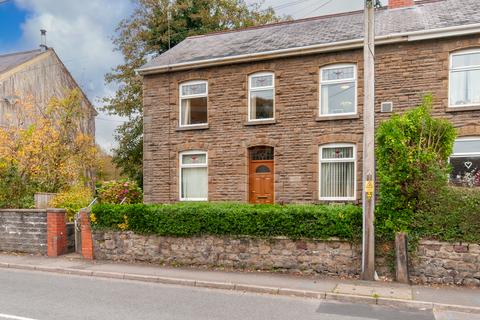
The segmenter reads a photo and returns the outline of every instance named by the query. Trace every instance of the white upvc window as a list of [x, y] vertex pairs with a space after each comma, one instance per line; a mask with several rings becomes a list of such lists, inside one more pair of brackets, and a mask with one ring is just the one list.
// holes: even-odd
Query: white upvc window
[[480, 106], [480, 49], [456, 52], [450, 55], [449, 95], [449, 107], [459, 107]]
[[180, 173], [179, 177], [180, 197], [180, 201], [204, 201], [208, 200], [208, 159], [207, 152], [201, 151], [188, 151], [180, 153]]
[[250, 75], [248, 79], [248, 88], [249, 92], [248, 103], [248, 121], [273, 120], [275, 116], [275, 95], [274, 74], [270, 72], [263, 72]]
[[465, 138], [460, 138], [456, 140], [454, 144], [453, 153], [450, 158], [450, 164], [452, 168], [450, 176], [450, 182], [453, 184], [468, 187], [480, 187], [480, 137], [469, 137]]
[[320, 110], [319, 115], [322, 116], [347, 115], [353, 115], [357, 113], [357, 75], [356, 66], [353, 64], [340, 64], [336, 65], [331, 65], [320, 69]]
[[340, 144], [331, 144], [320, 146], [319, 155], [319, 199], [328, 201], [331, 200], [356, 200], [356, 150], [355, 145], [342, 143]]
[[208, 112], [207, 108], [208, 98], [208, 85], [207, 81], [190, 81], [180, 84], [179, 89], [180, 102], [179, 104], [180, 108], [179, 112], [180, 116], [180, 127], [183, 127], [208, 124]]

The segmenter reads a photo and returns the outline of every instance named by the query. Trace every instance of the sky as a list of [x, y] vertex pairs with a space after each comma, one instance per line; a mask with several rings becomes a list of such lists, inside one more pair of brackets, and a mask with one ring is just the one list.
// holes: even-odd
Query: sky
[[[114, 93], [115, 88], [105, 86], [104, 75], [114, 67], [122, 62], [122, 56], [117, 52], [113, 50], [112, 38], [115, 33], [115, 29], [121, 19], [129, 16], [134, 8], [131, 0], [9, 0], [0, 0], [0, 54], [37, 48], [40, 43], [40, 29], [47, 29], [47, 45], [54, 48], [57, 53], [94, 105], [99, 109], [102, 104], [100, 98], [110, 96]], [[363, 5], [363, 0], [264, 0], [263, 7], [272, 6], [278, 14], [290, 15], [296, 19], [361, 9]], [[116, 127], [123, 122], [123, 118], [108, 115], [100, 111], [96, 121], [96, 141], [104, 150], [109, 151], [115, 146], [114, 133]], [[245, 0], [250, 4], [259, 2], [256, 0]]]

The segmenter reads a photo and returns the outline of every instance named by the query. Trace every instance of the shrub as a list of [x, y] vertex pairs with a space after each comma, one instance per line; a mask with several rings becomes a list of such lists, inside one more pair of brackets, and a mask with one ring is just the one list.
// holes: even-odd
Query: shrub
[[475, 189], [452, 187], [446, 187], [426, 199], [420, 205], [412, 226], [412, 233], [419, 238], [425, 238], [448, 241], [456, 241], [478, 243], [480, 240], [480, 190]]
[[390, 119], [382, 123], [377, 130], [376, 138], [377, 172], [380, 184], [379, 206], [376, 215], [377, 231], [386, 238], [392, 238], [395, 231], [407, 231], [412, 228], [415, 221], [415, 215], [421, 203], [446, 186], [449, 169], [448, 159], [452, 151], [455, 134], [453, 126], [446, 120], [432, 118], [430, 112], [432, 104], [432, 96], [426, 96], [421, 106], [409, 111], [402, 115], [395, 115]]
[[91, 189], [82, 185], [78, 185], [73, 187], [67, 191], [59, 193], [50, 201], [49, 206], [56, 208], [65, 208], [67, 212], [67, 216], [69, 221], [73, 221], [75, 215], [79, 210], [88, 206], [93, 199]]
[[141, 203], [143, 200], [143, 196], [142, 191], [135, 182], [126, 180], [122, 180], [120, 181], [109, 181], [101, 183], [97, 190], [97, 194], [99, 203], [110, 204], [120, 204], [123, 200], [123, 204], [130, 204]]
[[362, 212], [360, 207], [352, 205], [256, 205], [233, 203], [179, 203], [175, 204], [153, 205], [136, 204], [132, 205], [109, 205], [99, 204], [92, 208], [94, 228], [121, 230], [130, 230], [138, 233], [185, 237], [203, 235], [243, 235], [264, 237], [283, 236], [291, 238], [313, 238], [324, 239], [332, 237], [356, 241], [361, 237], [362, 219]]
[[21, 175], [17, 167], [0, 159], [0, 208], [34, 208], [34, 194], [37, 185]]

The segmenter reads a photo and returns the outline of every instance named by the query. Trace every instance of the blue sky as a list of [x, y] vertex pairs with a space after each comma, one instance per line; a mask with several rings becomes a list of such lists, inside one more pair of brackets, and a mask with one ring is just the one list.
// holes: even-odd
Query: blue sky
[[10, 0], [6, 2], [0, 2], [0, 52], [14, 50], [18, 49], [18, 42], [22, 35], [22, 31], [21, 26], [25, 21], [27, 17], [27, 11], [21, 9], [16, 6], [14, 1]]
[[[119, 52], [115, 51], [111, 39], [119, 22], [130, 15], [132, 11], [132, 0], [0, 0], [0, 54], [16, 51], [37, 49], [40, 43], [40, 29], [47, 29], [47, 46], [53, 47], [66, 66], [92, 102], [97, 108], [101, 106], [101, 98], [112, 95], [115, 88], [105, 86], [104, 75], [114, 67], [122, 62], [122, 57]], [[340, 12], [357, 10], [362, 8], [364, 0], [263, 0], [264, 6], [271, 6], [280, 14], [292, 15], [295, 19]], [[114, 131], [117, 126], [122, 123], [124, 119], [100, 112], [96, 122], [96, 140], [107, 152], [115, 145], [114, 138]], [[256, 3], [262, 0], [246, 0], [248, 4]]]

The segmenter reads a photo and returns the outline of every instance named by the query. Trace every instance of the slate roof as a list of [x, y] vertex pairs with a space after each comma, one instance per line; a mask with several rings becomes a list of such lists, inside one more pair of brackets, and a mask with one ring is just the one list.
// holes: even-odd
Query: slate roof
[[[160, 67], [182, 63], [193, 63], [204, 60], [233, 57], [241, 55], [274, 51], [323, 44], [329, 44], [343, 41], [361, 39], [363, 35], [363, 11], [357, 11], [348, 13], [313, 18], [249, 28], [241, 30], [189, 37], [170, 50], [153, 59], [142, 67], [139, 71], [145, 68]], [[424, 1], [417, 1], [415, 5], [411, 7], [392, 9], [381, 9], [376, 11], [376, 36], [386, 36], [400, 33], [435, 29], [467, 25], [480, 23], [480, 0], [428, 0]]]
[[0, 74], [5, 72], [32, 59], [37, 56], [43, 53], [40, 49], [35, 50], [27, 51], [0, 55]]

